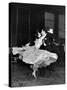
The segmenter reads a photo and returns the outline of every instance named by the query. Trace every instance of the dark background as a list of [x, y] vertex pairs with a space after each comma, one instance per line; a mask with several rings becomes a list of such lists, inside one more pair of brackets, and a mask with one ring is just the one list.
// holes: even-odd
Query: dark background
[[[18, 3], [20, 4], [16, 3], [9, 3], [9, 47], [16, 46], [20, 46], [27, 43], [34, 37], [36, 32], [38, 28], [46, 26], [50, 27], [48, 28], [53, 28], [54, 30], [54, 32], [55, 38], [60, 39], [65, 39], [65, 34], [64, 36], [65, 30], [65, 22], [64, 24], [65, 20], [65, 6], [45, 5], [29, 4], [24, 4]], [[52, 17], [53, 19], [50, 18]]]

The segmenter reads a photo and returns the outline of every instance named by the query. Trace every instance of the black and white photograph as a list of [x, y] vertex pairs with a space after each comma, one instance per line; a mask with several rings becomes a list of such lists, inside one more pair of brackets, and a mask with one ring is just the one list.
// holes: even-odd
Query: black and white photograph
[[24, 3], [20, 3], [12, 2], [10, 3], [9, 4], [9, 87], [24, 87], [39, 86], [52, 85], [56, 85], [65, 84], [65, 6], [57, 5], [42, 4]]

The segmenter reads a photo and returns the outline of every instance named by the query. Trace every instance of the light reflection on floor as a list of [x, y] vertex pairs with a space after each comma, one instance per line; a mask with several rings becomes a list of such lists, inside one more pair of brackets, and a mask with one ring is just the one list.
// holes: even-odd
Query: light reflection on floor
[[32, 72], [32, 71], [29, 67], [22, 64], [11, 64], [12, 66], [12, 73], [11, 71], [12, 77], [12, 85], [10, 86], [14, 87], [18, 87], [19, 85], [19, 87], [26, 86], [34, 86], [47, 85], [63, 84], [65, 83], [65, 73], [64, 70], [65, 72], [64, 66], [59, 66], [55, 67], [55, 71], [51, 72], [51, 73], [47, 70], [45, 70], [42, 72], [38, 74], [38, 78], [36, 79], [33, 78], [31, 74]]

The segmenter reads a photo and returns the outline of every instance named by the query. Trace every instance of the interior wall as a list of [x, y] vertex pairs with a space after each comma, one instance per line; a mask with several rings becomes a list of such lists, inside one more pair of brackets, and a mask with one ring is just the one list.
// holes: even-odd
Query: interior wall
[[9, 46], [15, 46], [16, 44], [16, 8], [13, 6], [9, 6]]
[[10, 33], [12, 38], [11, 39], [12, 46], [19, 46], [23, 45], [27, 43], [33, 38], [35, 37], [35, 33], [39, 26], [42, 25], [43, 25], [43, 21], [44, 15], [43, 17], [43, 12], [39, 10], [37, 12], [33, 10], [33, 11], [29, 9], [25, 8], [21, 8], [11, 7], [11, 33]]
[[[56, 37], [58, 37], [58, 32], [60, 37], [61, 36], [64, 37], [64, 25], [63, 27], [65, 20], [64, 22], [64, 18], [63, 18], [61, 13], [62, 11], [62, 9], [59, 9], [59, 12], [57, 8], [56, 9], [56, 13], [53, 7], [51, 10], [49, 7], [43, 6], [45, 7], [39, 6], [38, 7], [34, 5], [34, 6], [23, 7], [23, 6], [20, 7], [13, 4], [11, 4], [9, 9], [10, 11], [9, 15], [10, 19], [10, 26], [9, 24], [10, 28], [9, 32], [10, 34], [10, 38], [9, 43], [10, 41], [10, 46], [20, 46], [29, 42], [35, 35], [35, 33], [39, 27], [40, 28], [42, 26], [48, 25], [46, 26], [54, 27]], [[45, 14], [47, 11], [47, 13], [44, 17], [44, 12]], [[47, 22], [45, 22], [46, 20], [47, 18]], [[20, 5], [19, 3], [18, 5]], [[48, 14], [49, 12], [49, 16]]]
[[17, 37], [17, 43], [18, 45], [22, 45], [28, 42], [28, 37], [29, 39], [28, 35], [29, 37], [29, 30], [28, 26], [29, 28], [28, 21], [28, 15], [29, 13], [27, 9], [18, 8], [18, 23], [17, 30], [18, 36], [17, 34], [18, 39]]

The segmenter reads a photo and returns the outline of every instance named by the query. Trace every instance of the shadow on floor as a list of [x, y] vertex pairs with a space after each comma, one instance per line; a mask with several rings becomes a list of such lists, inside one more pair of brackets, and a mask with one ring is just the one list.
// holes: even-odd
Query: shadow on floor
[[46, 69], [42, 68], [42, 69], [38, 71], [37, 76], [39, 78], [35, 79], [33, 78], [32, 75], [32, 71], [29, 67], [29, 65], [15, 63], [13, 64], [11, 64], [11, 80], [12, 78], [11, 82], [11, 86], [14, 87], [20, 87], [24, 86], [22, 87], [27, 86], [36, 86], [45, 85], [49, 85], [64, 84], [65, 82], [65, 70], [64, 66], [60, 65], [62, 66], [57, 65], [59, 66], [55, 66], [55, 70], [51, 72]]

